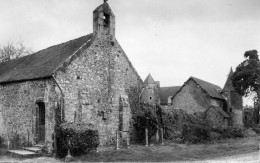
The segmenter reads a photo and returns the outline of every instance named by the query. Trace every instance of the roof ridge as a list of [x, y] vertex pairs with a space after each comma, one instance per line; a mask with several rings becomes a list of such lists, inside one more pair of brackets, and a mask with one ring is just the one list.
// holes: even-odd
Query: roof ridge
[[94, 39], [92, 32], [90, 34], [74, 39], [61, 43], [54, 45], [39, 51], [30, 55], [24, 56], [17, 59], [8, 61], [6, 62], [0, 63], [0, 83], [6, 83], [25, 80], [29, 80], [49, 77], [53, 75], [58, 66], [62, 65], [69, 57], [70, 59], [72, 55], [76, 57], [74, 54], [78, 52], [82, 47], [87, 46], [89, 47], [92, 44], [88, 41]]

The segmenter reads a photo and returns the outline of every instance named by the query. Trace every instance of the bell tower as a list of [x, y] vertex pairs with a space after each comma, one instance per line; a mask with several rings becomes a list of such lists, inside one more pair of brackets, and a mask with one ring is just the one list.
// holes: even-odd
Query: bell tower
[[109, 35], [114, 39], [115, 37], [115, 17], [112, 11], [107, 2], [107, 0], [104, 0], [104, 3], [98, 7], [93, 11], [93, 34], [98, 37], [100, 37], [102, 34]]

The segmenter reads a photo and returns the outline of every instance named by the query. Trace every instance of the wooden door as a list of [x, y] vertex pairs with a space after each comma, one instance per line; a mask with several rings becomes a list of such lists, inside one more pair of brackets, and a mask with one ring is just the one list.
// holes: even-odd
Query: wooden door
[[43, 102], [39, 103], [38, 104], [38, 109], [39, 107], [38, 116], [38, 124], [37, 129], [38, 127], [37, 131], [38, 129], [38, 142], [42, 144], [46, 143], [45, 142], [45, 106]]

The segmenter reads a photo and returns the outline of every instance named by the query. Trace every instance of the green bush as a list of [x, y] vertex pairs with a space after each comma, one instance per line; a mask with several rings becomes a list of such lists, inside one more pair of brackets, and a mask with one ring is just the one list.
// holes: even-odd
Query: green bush
[[66, 155], [69, 147], [72, 156], [78, 156], [84, 154], [85, 154], [91, 150], [95, 150], [98, 147], [99, 143], [99, 135], [97, 130], [93, 128], [93, 126], [87, 124], [82, 122], [77, 122], [73, 123], [65, 122], [67, 123], [63, 123], [55, 128], [56, 132], [57, 142], [57, 155], [61, 157], [67, 156]]

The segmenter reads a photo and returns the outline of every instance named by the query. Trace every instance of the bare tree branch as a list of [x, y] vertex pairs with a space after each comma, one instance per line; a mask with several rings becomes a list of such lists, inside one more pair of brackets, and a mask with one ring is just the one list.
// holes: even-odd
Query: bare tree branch
[[33, 53], [33, 51], [29, 48], [28, 48], [25, 46], [24, 46], [23, 42], [13, 43], [14, 42], [10, 42], [6, 44], [7, 45], [0, 46], [0, 62], [5, 62], [10, 60], [19, 58], [20, 57], [28, 55]]

